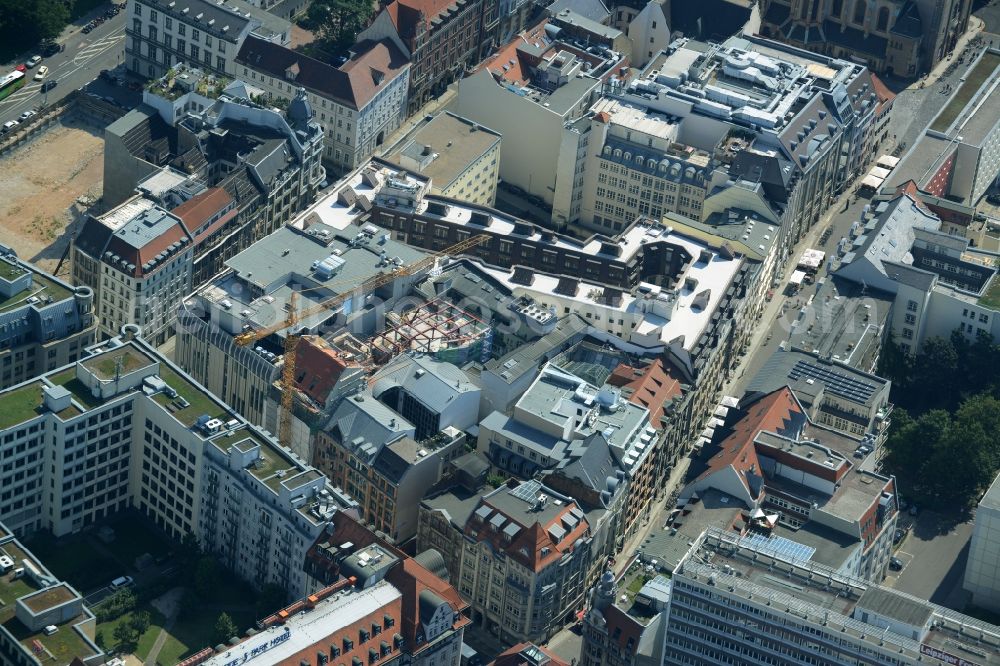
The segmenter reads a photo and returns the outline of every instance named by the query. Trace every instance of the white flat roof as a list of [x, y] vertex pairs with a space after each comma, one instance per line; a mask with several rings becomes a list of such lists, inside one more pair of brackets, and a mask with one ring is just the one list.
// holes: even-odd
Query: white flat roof
[[155, 202], [147, 198], [136, 195], [98, 218], [106, 227], [113, 230], [117, 230], [134, 219], [143, 212], [150, 210], [156, 206]]
[[607, 112], [611, 117], [611, 122], [648, 135], [658, 137], [670, 141], [676, 141], [680, 125], [675, 122], [668, 122], [665, 114], [655, 112], [631, 106], [616, 99], [602, 98], [592, 106], [592, 113]]
[[239, 663], [250, 662], [257, 666], [291, 663], [291, 659], [298, 653], [316, 644], [327, 645], [332, 634], [375, 612], [401, 597], [401, 592], [384, 580], [374, 587], [359, 591], [349, 588], [350, 593], [340, 592], [320, 602], [311, 610], [289, 616], [283, 626], [274, 626], [203, 662], [204, 666], [225, 666], [235, 660]]

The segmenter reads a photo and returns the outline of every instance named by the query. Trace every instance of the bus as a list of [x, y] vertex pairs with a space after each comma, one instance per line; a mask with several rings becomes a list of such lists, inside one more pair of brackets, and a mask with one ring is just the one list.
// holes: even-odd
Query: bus
[[24, 86], [26, 82], [25, 74], [16, 70], [0, 78], [0, 100], [4, 99], [14, 92], [18, 90]]

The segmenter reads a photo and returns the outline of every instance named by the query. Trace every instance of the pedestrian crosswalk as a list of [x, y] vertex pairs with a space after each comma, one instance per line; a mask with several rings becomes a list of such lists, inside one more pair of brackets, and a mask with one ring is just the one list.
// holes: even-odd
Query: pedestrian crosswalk
[[72, 62], [77, 65], [83, 64], [85, 62], [115, 46], [120, 42], [124, 40], [124, 32], [119, 32], [104, 37], [82, 47], [74, 57]]

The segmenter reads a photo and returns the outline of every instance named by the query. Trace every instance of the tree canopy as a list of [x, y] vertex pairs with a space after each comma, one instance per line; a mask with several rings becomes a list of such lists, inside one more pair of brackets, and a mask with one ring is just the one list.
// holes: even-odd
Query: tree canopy
[[36, 46], [42, 40], [57, 37], [70, 20], [73, 3], [60, 0], [0, 0], [0, 60], [4, 61]]
[[959, 333], [948, 339], [931, 339], [924, 342], [918, 354], [909, 357], [891, 342], [881, 355], [879, 372], [893, 381], [892, 398], [896, 405], [887, 442], [887, 468], [895, 474], [907, 493], [922, 501], [930, 501], [966, 508], [974, 504], [1000, 471], [1000, 349], [988, 335], [971, 342]]
[[314, 0], [307, 12], [307, 23], [321, 32], [323, 38], [334, 45], [341, 47], [347, 47], [354, 43], [357, 33], [364, 29], [374, 13], [374, 5], [367, 0]]

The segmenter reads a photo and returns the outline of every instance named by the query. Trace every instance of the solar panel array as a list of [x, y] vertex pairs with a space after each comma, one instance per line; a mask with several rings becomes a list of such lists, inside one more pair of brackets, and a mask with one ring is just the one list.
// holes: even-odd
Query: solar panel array
[[816, 549], [780, 536], [768, 536], [758, 533], [753, 533], [741, 539], [740, 546], [751, 548], [763, 554], [786, 560], [797, 561], [808, 561], [815, 554]]
[[542, 486], [540, 482], [534, 479], [523, 482], [515, 488], [509, 491], [509, 494], [528, 503], [534, 503], [540, 493]]
[[798, 360], [789, 373], [789, 379], [795, 380], [804, 379], [812, 379], [822, 382], [830, 393], [864, 404], [868, 402], [877, 390], [876, 386], [872, 383], [860, 381], [846, 374], [829, 367], [822, 366], [802, 360]]

